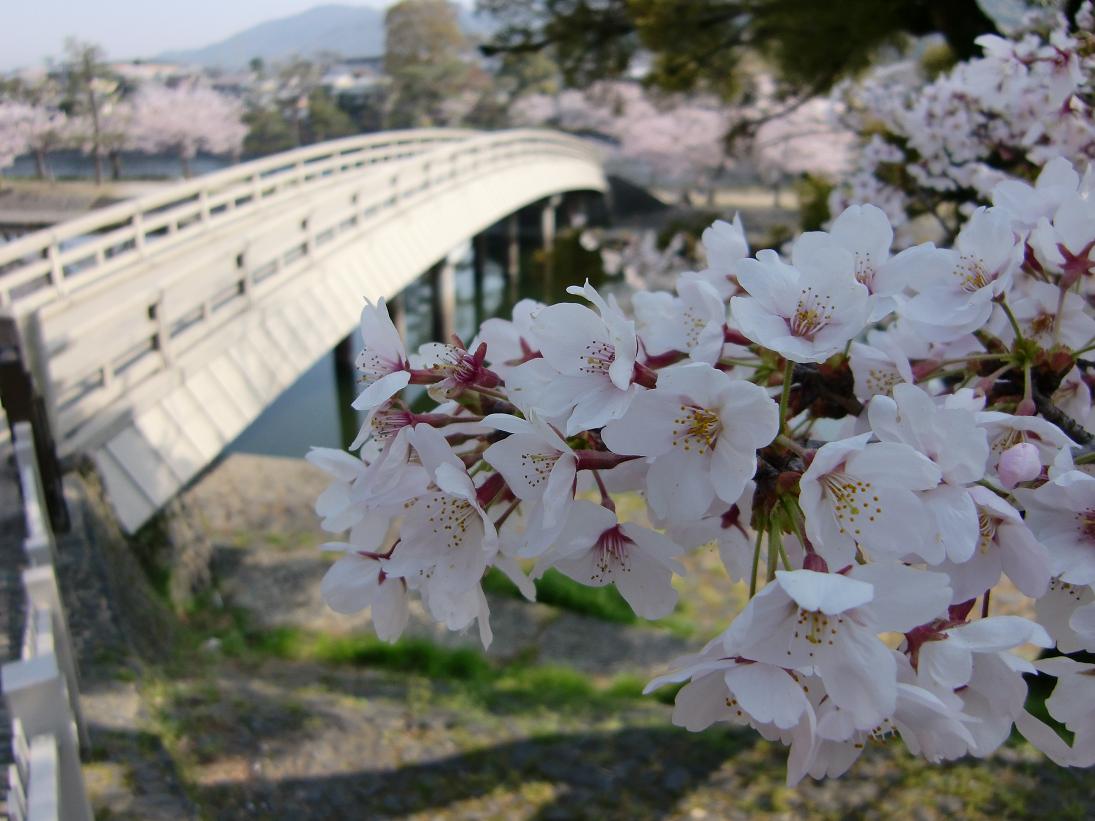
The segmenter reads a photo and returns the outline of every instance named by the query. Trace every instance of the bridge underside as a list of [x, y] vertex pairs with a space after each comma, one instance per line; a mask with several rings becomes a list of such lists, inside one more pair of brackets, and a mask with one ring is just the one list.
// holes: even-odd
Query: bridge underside
[[[356, 327], [363, 299], [392, 298], [460, 244], [516, 210], [550, 195], [569, 191], [605, 189], [604, 178], [594, 162], [553, 158], [540, 161], [528, 158], [449, 186], [437, 186], [373, 219], [360, 219], [360, 228], [341, 223], [344, 230], [312, 237], [297, 259], [285, 263], [284, 233], [306, 220], [315, 228], [326, 224], [314, 202], [237, 226], [222, 239], [209, 239], [206, 249], [210, 258], [248, 259], [249, 268], [264, 258], [264, 245], [273, 249], [276, 275], [255, 285], [251, 294], [241, 293], [217, 328], [183, 350], [171, 351], [168, 367], [158, 366], [144, 376], [138, 364], [114, 377], [122, 383], [101, 407], [62, 409], [62, 452], [89, 452], [125, 529], [135, 531], [209, 463], [285, 389]], [[56, 323], [47, 308], [40, 324], [48, 345], [57, 341]], [[89, 296], [82, 310], [108, 310], [109, 293]], [[338, 202], [344, 193], [335, 188], [323, 198]], [[190, 288], [203, 274], [197, 270], [183, 284]], [[166, 352], [151, 351], [160, 364]], [[162, 325], [167, 317], [151, 317]]]

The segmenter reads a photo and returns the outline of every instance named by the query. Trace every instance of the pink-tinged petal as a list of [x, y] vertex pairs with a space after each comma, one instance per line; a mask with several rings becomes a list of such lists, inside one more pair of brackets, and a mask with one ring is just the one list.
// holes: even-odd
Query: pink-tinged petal
[[453, 450], [441, 431], [427, 424], [423, 423], [415, 426], [408, 435], [410, 444], [418, 454], [421, 462], [432, 478], [441, 464], [447, 464], [461, 470], [465, 469], [463, 463]]
[[813, 765], [818, 745], [816, 715], [812, 706], [808, 704], [805, 713], [805, 718], [795, 728], [792, 734], [792, 741], [787, 763], [787, 787], [794, 787], [806, 776]]
[[401, 636], [409, 620], [409, 613], [406, 589], [401, 579], [389, 577], [378, 585], [371, 611], [373, 625], [378, 637], [383, 641], [394, 642]]
[[753, 297], [757, 299], [766, 313], [777, 313], [787, 305], [794, 305], [800, 292], [800, 274], [795, 268], [782, 261], [776, 252], [770, 249], [765, 249], [758, 252], [755, 259], [742, 259], [737, 265], [737, 275], [740, 285]]
[[933, 541], [945, 551], [945, 555], [953, 562], [960, 563], [969, 559], [978, 545], [980, 534], [977, 509], [965, 488], [948, 485], [942, 485], [937, 488], [923, 493], [921, 497], [927, 509], [933, 518], [935, 526], [927, 538], [929, 543]]
[[869, 583], [832, 573], [821, 573], [809, 570], [798, 570], [794, 571], [776, 571], [776, 577], [780, 586], [803, 610], [833, 615], [861, 606], [871, 601], [874, 596], [874, 587]]
[[714, 490], [709, 479], [709, 458], [695, 451], [686, 451], [675, 449], [657, 458], [648, 468], [646, 485], [648, 501], [651, 509], [658, 518], [679, 521], [693, 520], [703, 515], [709, 507], [714, 496]]
[[441, 491], [473, 503], [476, 498], [474, 485], [469, 475], [463, 465], [458, 467], [448, 463], [439, 465], [434, 475], [435, 482]]
[[341, 482], [350, 482], [360, 477], [365, 473], [366, 467], [360, 458], [339, 449], [312, 447], [306, 455], [306, 460]]
[[1043, 647], [1053, 647], [1053, 642], [1044, 628], [1032, 621], [1018, 616], [994, 616], [959, 626], [950, 631], [952, 636], [970, 648], [981, 653], [990, 653], [1003, 651], [1028, 643]]
[[357, 410], [370, 410], [381, 405], [409, 384], [410, 380], [410, 373], [406, 371], [399, 371], [385, 375], [371, 384], [355, 398], [352, 407]]
[[584, 306], [571, 303], [560, 303], [543, 308], [537, 315], [533, 324], [545, 360], [561, 373], [574, 374], [582, 372], [591, 353], [590, 347], [609, 343], [608, 332], [604, 322], [595, 312]]
[[[746, 337], [755, 342], [766, 345], [771, 341], [789, 337], [789, 329], [786, 319], [776, 312], [767, 308], [755, 297], [734, 296], [730, 302], [731, 316], [734, 324]], [[792, 311], [794, 303], [790, 303]]]
[[528, 601], [536, 601], [536, 587], [532, 581], [521, 569], [516, 560], [510, 557], [498, 555], [492, 562], [518, 589]]
[[678, 594], [671, 584], [672, 573], [663, 564], [652, 557], [647, 556], [643, 550], [630, 549], [626, 565], [615, 572], [614, 579], [617, 588], [621, 595], [628, 603], [638, 617], [650, 620], [661, 618], [672, 612], [677, 601]]
[[682, 727], [692, 732], [698, 732], [705, 729], [714, 723], [732, 717], [734, 712], [726, 705], [727, 688], [722, 676], [714, 672], [694, 680], [681, 689], [676, 696], [672, 719], [674, 725]]
[[723, 425], [722, 437], [740, 450], [755, 450], [768, 445], [776, 438], [779, 426], [779, 406], [762, 387], [749, 382], [734, 380], [718, 392], [719, 415]]
[[1037, 447], [1031, 443], [1023, 442], [1017, 444], [1006, 450], [1001, 454], [997, 468], [998, 475], [1005, 489], [1010, 490], [1020, 483], [1030, 481], [1037, 478], [1041, 474], [1042, 465]]
[[321, 581], [320, 591], [324, 600], [333, 611], [343, 614], [354, 614], [372, 605], [378, 588], [380, 565], [376, 560], [366, 558], [354, 553], [350, 553], [338, 559], [328, 570]]
[[490, 446], [483, 454], [483, 459], [502, 475], [510, 489], [522, 500], [535, 500], [542, 497], [546, 489], [548, 479], [560, 456], [558, 452], [551, 448], [538, 436], [526, 433], [515, 433]]
[[939, 685], [944, 688], [952, 690], [967, 684], [972, 674], [972, 655], [967, 647], [950, 640], [927, 641], [921, 646], [918, 656], [918, 673], [921, 678]]
[[1000, 547], [1000, 558], [1002, 570], [1023, 594], [1032, 598], [1039, 598], [1044, 595], [1048, 587], [1050, 576], [1050, 560], [1048, 551], [1034, 536], [1025, 524], [1004, 522], [997, 527], [996, 539]]
[[720, 443], [711, 454], [709, 479], [714, 490], [718, 497], [729, 504], [736, 502], [755, 473], [757, 460], [755, 450], [743, 452]]
[[364, 344], [367, 349], [376, 349], [382, 353], [387, 354], [402, 353], [404, 349], [402, 341], [392, 321], [383, 297], [373, 306], [367, 300], [362, 309], [360, 321], [361, 332]]
[[1089, 648], [1095, 647], [1095, 604], [1089, 604], [1077, 608], [1073, 613], [1069, 621], [1069, 628], [1077, 634], [1084, 638], [1088, 643]]
[[528, 420], [508, 414], [490, 414], [482, 418], [482, 424], [487, 427], [513, 434], [530, 434], [533, 430], [533, 426]]
[[859, 630], [846, 629], [838, 631], [835, 637], [835, 652], [821, 654], [818, 659], [817, 670], [825, 685], [826, 692], [836, 705], [852, 713], [858, 730], [872, 730], [883, 719], [892, 715], [896, 705], [896, 664], [893, 653], [876, 637]]
[[782, 729], [790, 729], [798, 724], [808, 705], [806, 697], [800, 685], [783, 669], [765, 664], [741, 664], [727, 670], [724, 676], [727, 688], [733, 693], [742, 709], [758, 722], [771, 723]]
[[657, 393], [674, 398], [684, 398], [691, 404], [703, 407], [708, 406], [718, 390], [732, 383], [730, 377], [707, 364], [701, 363], [691, 363], [663, 369], [658, 375]]
[[863, 251], [878, 268], [885, 261], [893, 241], [893, 230], [885, 213], [875, 205], [851, 205], [835, 219], [830, 229], [831, 236], [847, 249]]
[[951, 601], [951, 592], [946, 575], [917, 569], [898, 562], [875, 561], [864, 565], [856, 565], [849, 573], [849, 577], [872, 584], [875, 598], [864, 608], [870, 615], [872, 628], [882, 632], [906, 632], [919, 625], [925, 624], [938, 617], [944, 616]]
[[936, 487], [942, 477], [938, 467], [925, 456], [907, 445], [895, 442], [880, 442], [866, 445], [860, 452], [849, 455], [847, 462], [848, 472], [871, 481], [880, 481], [887, 485], [908, 490], [921, 491]]
[[[572, 436], [586, 430], [594, 430], [622, 417], [627, 411], [635, 398], [642, 393], [637, 386], [632, 385], [625, 391], [618, 390], [615, 386], [602, 380], [598, 380], [591, 385], [592, 389], [580, 394], [566, 425], [566, 435]], [[586, 377], [572, 377], [577, 381]]]
[[547, 528], [552, 528], [557, 525], [561, 528], [573, 498], [576, 473], [576, 458], [569, 454], [560, 457], [556, 462], [549, 476], [542, 501], [543, 507], [543, 525]]
[[1015, 726], [1027, 741], [1044, 754], [1052, 761], [1060, 766], [1074, 766], [1074, 750], [1050, 727], [1024, 710], [1015, 719]]
[[385, 542], [392, 518], [392, 514], [386, 511], [370, 510], [351, 526], [349, 537], [349, 542], [357, 549], [371, 551], [377, 551]]
[[681, 411], [680, 404], [676, 397], [667, 394], [659, 389], [642, 392], [634, 398], [625, 414], [620, 418], [605, 425], [602, 431], [602, 438], [605, 444], [612, 452], [623, 455], [659, 456], [672, 448], [674, 423]]

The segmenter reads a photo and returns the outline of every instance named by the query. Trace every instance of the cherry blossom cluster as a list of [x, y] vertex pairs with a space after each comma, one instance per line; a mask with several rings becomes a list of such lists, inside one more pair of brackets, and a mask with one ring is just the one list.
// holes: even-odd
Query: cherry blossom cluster
[[11, 165], [17, 156], [28, 151], [48, 150], [60, 142], [66, 130], [66, 115], [57, 109], [43, 106], [35, 106], [18, 101], [0, 100], [0, 169]]
[[871, 203], [882, 207], [896, 227], [920, 215], [939, 223], [949, 237], [978, 204], [987, 204], [995, 185], [1008, 177], [1031, 177], [1048, 160], [1061, 156], [1080, 164], [1095, 157], [1095, 85], [1095, 37], [1084, 22], [1091, 19], [1091, 2], [1084, 3], [1074, 31], [1063, 16], [1030, 15], [1025, 29], [1008, 38], [988, 34], [977, 39], [985, 55], [963, 63], [931, 82], [925, 82], [919, 69], [907, 63], [877, 68], [866, 81], [846, 83], [834, 93], [845, 104], [845, 122], [863, 137], [853, 174], [833, 193], [830, 204], [834, 215], [851, 203]]
[[[321, 583], [325, 600], [340, 613], [369, 609], [378, 636], [394, 641], [407, 625], [412, 604], [453, 631], [476, 626], [485, 647], [492, 638], [483, 574], [495, 567], [532, 599], [535, 580], [551, 567], [586, 586], [614, 585], [640, 618], [661, 619], [674, 609], [690, 552], [715, 547], [729, 576], [747, 586], [751, 598], [720, 635], [649, 687], [679, 682], [673, 721], [694, 731], [718, 722], [746, 725], [789, 746], [788, 782], [843, 774], [869, 743], [900, 737], [908, 750], [933, 762], [993, 752], [1017, 729], [1062, 766], [1095, 765], [1095, 666], [1060, 655], [1038, 659], [1039, 650], [1095, 650], [1095, 420], [1091, 405], [1095, 341], [1095, 176], [1057, 157], [1030, 183], [1004, 180], [991, 192], [992, 206], [975, 209], [950, 248], [925, 243], [895, 253], [892, 221], [875, 205], [851, 205], [823, 232], [804, 232], [783, 255], [767, 248], [751, 255], [740, 220], [714, 223], [701, 237], [706, 264], [676, 277], [675, 292], [643, 291], [632, 296], [633, 316], [588, 284], [568, 289], [578, 301], [547, 305], [524, 299], [508, 319], [489, 319], [471, 342], [430, 343], [408, 354], [381, 301], [362, 310], [361, 392], [353, 406], [368, 416], [350, 450], [314, 449], [308, 457], [334, 479], [315, 506], [325, 530], [344, 535], [324, 547], [342, 553]], [[1027, 712], [1027, 677], [1041, 673], [1057, 680], [1046, 707], [1057, 728]], [[644, 520], [620, 519], [615, 504], [623, 492], [643, 498]], [[436, 407], [418, 411], [407, 402], [410, 386], [425, 386]]]
[[527, 95], [516, 102], [509, 113], [516, 124], [545, 125], [586, 134], [595, 133], [613, 142], [608, 159], [634, 176], [652, 182], [713, 183], [718, 174], [733, 164], [724, 147], [724, 138], [733, 118], [717, 100], [674, 96], [653, 97], [636, 82], [603, 81], [585, 90], [566, 90], [556, 95], [538, 94]]

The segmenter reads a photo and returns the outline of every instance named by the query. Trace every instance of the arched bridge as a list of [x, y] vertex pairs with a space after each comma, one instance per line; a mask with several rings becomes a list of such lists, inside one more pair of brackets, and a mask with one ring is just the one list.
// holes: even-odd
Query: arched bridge
[[520, 208], [551, 195], [578, 190], [604, 191], [606, 186], [597, 150], [577, 139], [548, 131], [520, 130], [483, 133], [453, 130], [415, 130], [338, 140], [237, 166], [31, 234], [0, 247], [0, 305], [17, 318], [23, 352], [45, 404], [59, 455], [90, 454], [124, 526], [134, 531], [206, 465], [299, 375], [355, 328], [363, 298], [392, 297], [463, 242]]

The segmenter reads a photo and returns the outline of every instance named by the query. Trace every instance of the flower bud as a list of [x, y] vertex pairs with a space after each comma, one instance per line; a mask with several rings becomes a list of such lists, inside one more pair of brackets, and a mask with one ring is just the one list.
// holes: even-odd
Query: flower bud
[[1005, 489], [1010, 490], [1020, 483], [1032, 480], [1038, 477], [1041, 472], [1041, 463], [1037, 448], [1031, 443], [1019, 443], [1004, 451], [1001, 455], [998, 467], [998, 475]]

